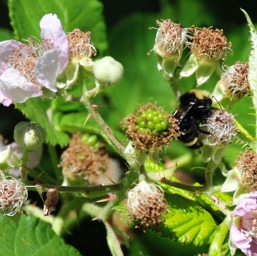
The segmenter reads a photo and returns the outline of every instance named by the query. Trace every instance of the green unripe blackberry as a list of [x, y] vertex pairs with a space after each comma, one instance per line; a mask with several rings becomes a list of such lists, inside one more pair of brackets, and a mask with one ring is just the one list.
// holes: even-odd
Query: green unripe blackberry
[[93, 148], [98, 149], [100, 148], [102, 143], [99, 140], [97, 136], [98, 135], [93, 134], [89, 134], [85, 133], [87, 134], [83, 134], [81, 138], [82, 141], [86, 144], [92, 147]]
[[153, 104], [147, 104], [140, 107], [136, 112], [136, 113], [127, 117], [122, 124], [122, 127], [132, 142], [135, 148], [145, 151], [153, 151], [162, 146], [170, 143], [173, 138], [177, 138], [179, 135], [179, 128], [177, 123], [178, 121], [171, 115], [166, 112], [161, 108]]
[[168, 126], [168, 116], [163, 113], [165, 111], [158, 109], [157, 110], [154, 108], [150, 108], [143, 112], [136, 118], [136, 127], [138, 127], [138, 132], [146, 133], [151, 134], [161, 133], [166, 130], [167, 130]]

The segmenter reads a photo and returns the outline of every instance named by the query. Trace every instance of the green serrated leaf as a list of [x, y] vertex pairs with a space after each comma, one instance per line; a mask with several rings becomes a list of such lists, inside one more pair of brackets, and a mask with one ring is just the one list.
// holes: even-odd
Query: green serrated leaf
[[[165, 189], [165, 192], [172, 194], [178, 195], [185, 198], [190, 200], [195, 201], [197, 200], [197, 193], [195, 193], [195, 192], [183, 189], [173, 186], [170, 186], [163, 183], [159, 183], [162, 188]], [[199, 188], [200, 190], [200, 187]]]
[[61, 119], [59, 124], [61, 129], [65, 131], [68, 131], [73, 133], [76, 132], [82, 132], [99, 133], [99, 127], [97, 130], [97, 126], [92, 124], [92, 125], [84, 125], [86, 124], [87, 116], [87, 112], [83, 113], [84, 112], [78, 112], [80, 113], [75, 113], [67, 114], [63, 115]]
[[249, 16], [246, 11], [241, 9], [245, 15], [247, 20], [248, 25], [250, 29], [250, 38], [252, 46], [249, 59], [249, 67], [248, 76], [249, 84], [253, 92], [256, 91], [257, 75], [257, 56], [256, 58], [257, 50], [257, 33], [251, 20]]
[[185, 199], [179, 196], [172, 196], [171, 203], [171, 207], [169, 208], [169, 212], [165, 217], [165, 221], [164, 226], [169, 229], [170, 234], [168, 234], [166, 230], [166, 235], [173, 236], [177, 240], [182, 243], [191, 244], [198, 246], [205, 244], [209, 244], [211, 241], [217, 227], [217, 226], [210, 213], [196, 203]]
[[9, 0], [8, 5], [10, 12], [11, 23], [14, 29], [17, 40], [19, 40], [33, 36], [40, 37], [39, 22], [43, 15], [50, 13], [55, 13], [61, 21], [65, 32], [71, 32], [74, 28], [78, 28], [82, 31], [92, 31], [92, 41], [97, 49], [104, 52], [107, 48], [106, 33], [106, 29], [102, 13], [103, 7], [100, 1], [96, 0], [89, 0], [85, 1], [77, 0], [53, 0], [49, 1], [41, 0], [34, 0], [33, 3], [29, 0]]
[[48, 113], [51, 117], [51, 113], [49, 113], [51, 104], [51, 100], [47, 99], [36, 98], [32, 98], [21, 104], [16, 104], [16, 107], [23, 112], [24, 115], [32, 121], [36, 122], [42, 126], [45, 130], [47, 134], [46, 141], [52, 145], [57, 145], [64, 146], [68, 143], [69, 139], [68, 135], [64, 132], [55, 130], [48, 115]]
[[76, 249], [64, 243], [63, 239], [59, 237], [53, 232], [48, 224], [44, 223], [33, 217], [22, 215], [20, 219], [18, 224], [14, 222], [11, 218], [5, 217], [0, 217], [0, 223], [2, 231], [5, 231], [0, 233], [0, 243], [1, 241], [0, 255], [29, 256], [31, 255], [36, 256], [43, 256], [41, 255], [54, 256], [58, 255], [67, 256], [79, 256], [80, 254]]

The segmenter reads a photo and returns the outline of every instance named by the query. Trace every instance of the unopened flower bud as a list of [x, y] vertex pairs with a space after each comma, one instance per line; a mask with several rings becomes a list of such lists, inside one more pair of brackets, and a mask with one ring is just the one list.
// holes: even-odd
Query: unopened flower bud
[[139, 150], [148, 151], [153, 151], [162, 146], [170, 143], [173, 139], [178, 137], [179, 133], [179, 129], [177, 120], [173, 116], [168, 114], [162, 109], [153, 104], [146, 104], [141, 107], [137, 110], [135, 114], [129, 116], [122, 122], [122, 127], [126, 132], [133, 144], [133, 146]]
[[112, 85], [118, 83], [122, 77], [123, 73], [123, 68], [122, 64], [118, 62], [111, 57], [107, 56], [94, 62], [93, 71], [95, 79], [99, 82], [100, 85]]
[[39, 124], [35, 123], [23, 122], [19, 122], [16, 126], [14, 130], [14, 138], [16, 142], [16, 143], [25, 148], [32, 151], [36, 149], [42, 145], [45, 141], [46, 135], [45, 131]]
[[0, 170], [0, 215], [14, 216], [17, 212], [19, 212], [25, 200], [26, 202], [28, 195], [28, 194], [27, 190], [24, 184], [20, 181], [12, 177], [6, 177]]
[[144, 226], [148, 226], [161, 223], [163, 221], [162, 214], [166, 211], [167, 207], [164, 196], [164, 192], [158, 186], [153, 183], [149, 183], [142, 179], [135, 187], [128, 192], [127, 204], [128, 210], [131, 216], [134, 221], [139, 222], [140, 225]]

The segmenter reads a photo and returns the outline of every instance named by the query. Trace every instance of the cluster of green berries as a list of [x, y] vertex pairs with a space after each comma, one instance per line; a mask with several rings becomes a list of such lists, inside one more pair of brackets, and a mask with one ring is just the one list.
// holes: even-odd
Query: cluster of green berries
[[164, 131], [168, 129], [169, 123], [168, 116], [163, 115], [163, 113], [161, 110], [150, 108], [149, 108], [142, 112], [136, 119], [136, 127], [139, 133], [146, 134], [160, 134]]
[[101, 148], [103, 144], [100, 142], [97, 136], [98, 135], [90, 134], [83, 134], [81, 138], [82, 141], [89, 146], [95, 149], [97, 149]]
[[166, 112], [161, 108], [153, 104], [148, 103], [148, 104], [142, 106], [133, 114], [125, 118], [122, 124], [122, 129], [124, 129], [129, 138], [132, 142], [134, 147], [139, 150], [148, 152], [153, 151], [161, 147], [161, 146], [170, 144], [171, 141], [179, 136], [179, 132], [178, 121], [171, 115]]

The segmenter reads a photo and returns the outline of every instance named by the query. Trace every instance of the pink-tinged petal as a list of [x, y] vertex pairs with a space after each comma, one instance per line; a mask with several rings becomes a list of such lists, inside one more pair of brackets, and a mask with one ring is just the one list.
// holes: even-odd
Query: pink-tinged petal
[[256, 256], [257, 254], [257, 245], [255, 241], [253, 241], [252, 243], [251, 241], [250, 248], [247, 250], [245, 251], [241, 250], [245, 253], [247, 254], [245, 255], [252, 255]]
[[7, 107], [11, 105], [12, 104], [12, 100], [4, 96], [0, 90], [0, 103], [5, 106]]
[[53, 92], [57, 91], [55, 84], [56, 82], [56, 78], [62, 73], [62, 69], [59, 64], [60, 64], [59, 59], [59, 50], [53, 49], [54, 50], [49, 50], [45, 52], [44, 53], [37, 61], [35, 67], [35, 75], [40, 84], [45, 87], [49, 90]]
[[13, 102], [21, 103], [32, 97], [37, 97], [42, 95], [42, 92], [41, 87], [30, 82], [23, 76], [17, 71], [14, 69], [7, 69], [0, 77], [0, 91], [5, 97]]
[[6, 61], [6, 58], [11, 55], [13, 55], [14, 50], [20, 45], [21, 45], [23, 44], [14, 40], [7, 40], [5, 41], [0, 42], [0, 58], [2, 61]]
[[67, 36], [63, 30], [61, 23], [56, 14], [48, 14], [44, 16], [43, 17], [40, 22], [41, 34], [42, 39], [44, 43], [48, 44], [49, 42], [54, 45], [51, 48], [59, 49], [60, 58], [59, 59], [61, 62], [60, 66], [61, 66], [63, 71], [66, 66], [67, 66], [69, 60], [68, 49], [69, 49]]
[[230, 240], [234, 247], [235, 246], [237, 248], [242, 249], [240, 250], [244, 251], [250, 248], [250, 244], [247, 238], [243, 232], [239, 232], [241, 231], [234, 225], [232, 225], [230, 229]]
[[239, 202], [238, 207], [237, 205], [233, 211], [233, 215], [236, 216], [241, 216], [241, 217], [245, 215], [246, 213], [257, 209], [257, 203], [256, 194], [251, 193], [246, 197], [242, 197], [242, 198]]
[[0, 75], [4, 73], [8, 68], [8, 65], [4, 62], [0, 60]]

